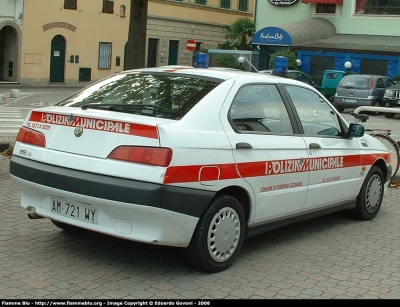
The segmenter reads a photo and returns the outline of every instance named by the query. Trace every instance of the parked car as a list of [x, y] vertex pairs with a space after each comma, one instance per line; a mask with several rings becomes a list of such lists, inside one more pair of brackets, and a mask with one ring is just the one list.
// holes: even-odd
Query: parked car
[[[362, 106], [368, 106], [383, 107], [383, 97], [386, 89], [394, 85], [395, 84], [393, 80], [385, 76], [365, 74], [352, 74], [344, 77], [338, 85], [333, 101], [334, 106], [342, 113], [346, 107], [355, 108]], [[378, 115], [380, 112], [369, 112], [373, 115]]]
[[339, 83], [345, 76], [350, 74], [354, 74], [355, 73], [349, 71], [331, 70], [325, 70], [323, 75], [321, 87], [317, 89], [331, 102], [333, 102], [333, 99], [336, 92], [337, 87]]
[[[384, 106], [390, 108], [399, 108], [400, 106], [400, 83], [397, 82], [395, 85], [386, 89], [384, 95], [383, 99], [384, 101]], [[386, 118], [392, 118], [394, 117], [396, 113], [392, 113], [386, 112], [384, 114]]]
[[[287, 77], [291, 79], [300, 81], [310, 85], [316, 88], [319, 88], [319, 85], [314, 81], [308, 75], [303, 72], [296, 70], [287, 70], [288, 74], [287, 73]], [[272, 70], [260, 70], [262, 71], [258, 71], [258, 73], [265, 74], [272, 74]]]
[[311, 86], [291, 79], [237, 70], [173, 67], [175, 66], [131, 70], [114, 74], [87, 87], [51, 106], [30, 110], [18, 134], [10, 164], [10, 174], [21, 192], [21, 205], [32, 219], [48, 217], [55, 226], [67, 231], [89, 230], [121, 238], [150, 244], [180, 247], [187, 262], [196, 268], [209, 272], [223, 271], [232, 265], [242, 246], [244, 239], [291, 223], [342, 210], [361, 220], [371, 220], [377, 215], [391, 176], [390, 156], [387, 148], [378, 140], [364, 133], [364, 127], [356, 123], [349, 124], [319, 92]]

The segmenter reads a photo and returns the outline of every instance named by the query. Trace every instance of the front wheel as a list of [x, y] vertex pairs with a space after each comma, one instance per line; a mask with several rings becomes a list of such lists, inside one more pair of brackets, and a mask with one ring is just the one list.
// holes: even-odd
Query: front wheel
[[360, 220], [370, 220], [374, 218], [377, 214], [381, 206], [383, 198], [384, 184], [384, 177], [382, 172], [380, 168], [376, 166], [372, 166], [366, 177], [364, 182], [358, 195], [357, 200], [356, 208], [351, 211], [352, 216]]
[[387, 118], [394, 118], [395, 114], [396, 113], [384, 113], [384, 116]]
[[345, 109], [345, 107], [343, 106], [338, 105], [334, 107], [336, 108], [338, 112], [343, 113]]
[[189, 246], [183, 250], [184, 256], [187, 262], [192, 266], [201, 270], [213, 273], [223, 271], [232, 265], [243, 244], [245, 228], [245, 216], [242, 208], [239, 202], [234, 197], [227, 195], [221, 195], [212, 202], [203, 214], [198, 223]]

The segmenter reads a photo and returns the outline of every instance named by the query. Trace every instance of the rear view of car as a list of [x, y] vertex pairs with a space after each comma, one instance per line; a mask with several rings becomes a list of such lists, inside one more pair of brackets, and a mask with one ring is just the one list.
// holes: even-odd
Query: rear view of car
[[[337, 87], [333, 102], [334, 106], [342, 113], [347, 108], [356, 108], [362, 106], [368, 106], [383, 107], [383, 98], [386, 88], [394, 85], [394, 82], [389, 78], [384, 76], [363, 74], [359, 75], [349, 75], [343, 78]], [[380, 112], [374, 112], [372, 114], [376, 115]]]
[[67, 231], [89, 230], [116, 237], [150, 244], [179, 247], [186, 261], [194, 267], [209, 272], [219, 272], [231, 266], [240, 252], [244, 239], [287, 224], [342, 210], [348, 211], [359, 220], [371, 220], [378, 214], [391, 174], [390, 153], [383, 143], [369, 135], [365, 135], [363, 126], [356, 123], [347, 124], [330, 103], [312, 86], [291, 79], [236, 70], [175, 67], [138, 69], [114, 74], [87, 87], [51, 106], [31, 110], [18, 134], [10, 167], [10, 174], [21, 192], [21, 204], [31, 218], [48, 218], [57, 227]]

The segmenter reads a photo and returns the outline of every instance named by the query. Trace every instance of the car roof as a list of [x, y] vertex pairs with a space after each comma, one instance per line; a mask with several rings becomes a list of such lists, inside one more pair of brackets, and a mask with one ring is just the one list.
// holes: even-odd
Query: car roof
[[[259, 71], [257, 72], [259, 73], [272, 73], [273, 70], [261, 70]], [[304, 72], [297, 70], [287, 70], [287, 72], [297, 72], [304, 73]]]
[[347, 77], [372, 77], [376, 79], [377, 78], [382, 78], [380, 77], [388, 78], [388, 77], [383, 75], [367, 74], [354, 74], [346, 76]]
[[237, 69], [222, 67], [196, 68], [191, 66], [171, 65], [164, 66], [149, 68], [143, 68], [127, 70], [120, 72], [120, 74], [133, 73], [149, 73], [153, 72], [160, 73], [164, 73], [166, 72], [176, 74], [199, 76], [214, 78], [222, 80], [226, 80], [234, 78], [249, 77], [262, 80], [263, 78], [267, 78], [271, 81], [277, 83], [282, 82], [282, 78], [271, 74], [260, 74], [253, 72], [244, 71]]

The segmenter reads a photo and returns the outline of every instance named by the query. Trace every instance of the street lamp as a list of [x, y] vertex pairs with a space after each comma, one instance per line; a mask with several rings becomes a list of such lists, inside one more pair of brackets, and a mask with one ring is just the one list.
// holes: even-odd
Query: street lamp
[[352, 63], [350, 61], [346, 61], [344, 64], [345, 67], [348, 72], [352, 66]]
[[297, 66], [301, 66], [302, 62], [300, 59], [296, 59], [296, 62]]
[[242, 65], [244, 62], [244, 57], [240, 56], [241, 57], [237, 57], [239, 58], [237, 59], [239, 63], [241, 71], [242, 69]]

